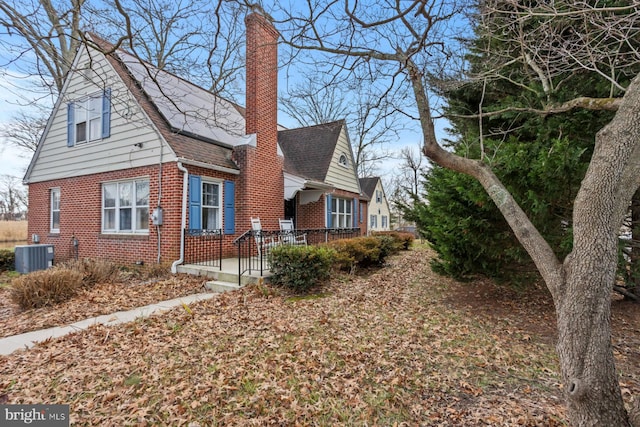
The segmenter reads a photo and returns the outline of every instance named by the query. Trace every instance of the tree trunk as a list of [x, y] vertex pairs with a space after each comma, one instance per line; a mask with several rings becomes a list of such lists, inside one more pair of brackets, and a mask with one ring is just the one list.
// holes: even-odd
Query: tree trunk
[[[624, 407], [616, 373], [611, 341], [610, 309], [611, 289], [615, 275], [616, 257], [607, 254], [607, 252], [615, 254], [615, 241], [607, 248], [594, 242], [594, 246], [574, 253], [565, 265], [566, 277], [565, 290], [556, 302], [558, 336], [557, 351], [559, 356], [568, 416], [571, 426], [630, 426], [627, 415]], [[593, 252], [600, 253], [601, 257], [592, 257]]]
[[616, 372], [611, 340], [611, 294], [616, 279], [618, 234], [633, 195], [637, 190], [640, 176], [640, 80], [637, 76], [628, 88], [622, 104], [612, 121], [597, 134], [594, 153], [574, 203], [574, 234], [573, 249], [564, 263], [564, 283], [554, 297], [559, 334], [557, 346], [560, 361], [569, 420], [573, 426], [629, 426], [630, 422], [623, 403]]
[[631, 210], [631, 235], [629, 259], [629, 277], [627, 285], [631, 293], [640, 298], [640, 191], [636, 191], [632, 199]]

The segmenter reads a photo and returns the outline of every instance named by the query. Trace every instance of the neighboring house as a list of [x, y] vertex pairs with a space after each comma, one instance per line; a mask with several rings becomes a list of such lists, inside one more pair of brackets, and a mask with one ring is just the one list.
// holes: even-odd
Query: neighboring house
[[384, 190], [381, 179], [378, 177], [372, 177], [368, 178], [360, 178], [360, 185], [363, 193], [370, 199], [368, 207], [368, 223], [367, 228], [369, 232], [382, 231], [386, 231], [390, 230], [390, 221], [391, 215], [389, 205]]
[[260, 217], [264, 229], [278, 229], [278, 218], [293, 217], [296, 228], [366, 228], [366, 198], [362, 197], [344, 121], [284, 131], [277, 123], [277, 32], [263, 16], [253, 13], [247, 16], [247, 91], [246, 107], [242, 108], [180, 78], [144, 63], [94, 36], [80, 48], [24, 179], [29, 186], [29, 233], [32, 243], [54, 244], [56, 260], [65, 259], [76, 253], [81, 257], [102, 257], [124, 262], [173, 262], [174, 268], [185, 260], [184, 230], [219, 230], [223, 237], [223, 251], [228, 257], [236, 254], [232, 241], [250, 229], [250, 217]]

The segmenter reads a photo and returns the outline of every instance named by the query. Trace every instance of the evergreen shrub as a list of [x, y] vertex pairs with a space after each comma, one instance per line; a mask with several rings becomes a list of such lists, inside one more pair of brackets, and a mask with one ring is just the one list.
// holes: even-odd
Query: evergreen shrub
[[328, 247], [322, 246], [281, 245], [272, 249], [269, 254], [270, 269], [273, 275], [272, 279], [274, 283], [283, 285], [298, 291], [305, 291], [328, 279], [330, 275], [331, 268], [335, 258], [335, 251]]
[[331, 241], [327, 245], [337, 251], [336, 264], [340, 269], [352, 272], [359, 268], [365, 268], [382, 264], [388, 254], [387, 250], [389, 246], [383, 247], [383, 240], [373, 236], [361, 237]]
[[15, 269], [15, 252], [11, 250], [5, 249], [0, 249], [0, 271], [9, 271]]

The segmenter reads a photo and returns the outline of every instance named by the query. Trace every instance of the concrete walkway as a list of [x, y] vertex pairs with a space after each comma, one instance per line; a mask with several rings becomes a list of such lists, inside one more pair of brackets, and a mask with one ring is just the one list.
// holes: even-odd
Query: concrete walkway
[[20, 349], [33, 347], [36, 344], [51, 338], [58, 338], [73, 332], [84, 330], [93, 325], [100, 324], [109, 326], [132, 321], [169, 310], [174, 307], [210, 299], [218, 295], [218, 293], [198, 293], [141, 307], [126, 311], [122, 311], [111, 314], [103, 315], [79, 321], [69, 325], [50, 328], [2, 338], [0, 338], [0, 355], [8, 355], [16, 350]]

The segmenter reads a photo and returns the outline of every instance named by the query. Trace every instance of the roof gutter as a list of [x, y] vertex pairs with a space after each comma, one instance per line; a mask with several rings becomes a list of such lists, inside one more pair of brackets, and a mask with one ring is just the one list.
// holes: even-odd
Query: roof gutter
[[181, 170], [182, 165], [188, 165], [201, 167], [206, 169], [218, 171], [236, 175], [240, 175], [240, 171], [236, 169], [233, 169], [222, 166], [216, 165], [195, 160], [190, 160], [180, 156], [177, 160], [179, 166], [177, 167]]
[[187, 206], [188, 188], [188, 171], [181, 162], [177, 162], [177, 168], [183, 172], [183, 185], [182, 206], [181, 223], [181, 227], [180, 234], [181, 232], [180, 245], [180, 257], [178, 260], [174, 261], [171, 267], [171, 271], [173, 274], [177, 273], [177, 266], [184, 262], [184, 236], [186, 225]]

